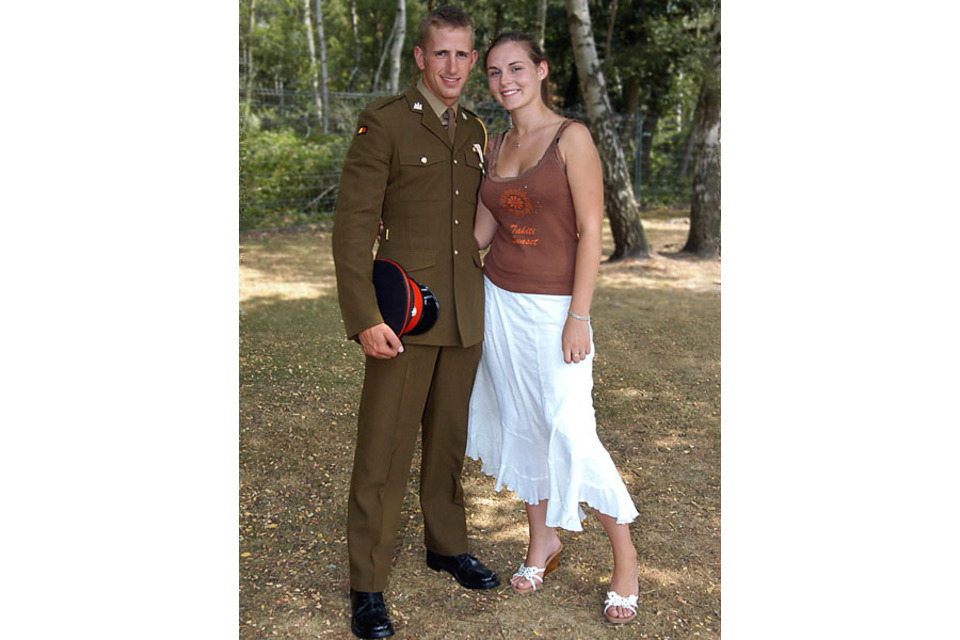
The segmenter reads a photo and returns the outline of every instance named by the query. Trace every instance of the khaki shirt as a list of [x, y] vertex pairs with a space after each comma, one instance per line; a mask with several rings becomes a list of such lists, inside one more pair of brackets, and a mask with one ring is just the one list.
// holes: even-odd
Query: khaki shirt
[[[442, 118], [442, 115], [448, 107], [435, 95], [428, 90], [421, 77], [416, 84], [416, 88], [424, 98], [438, 118]], [[457, 112], [459, 104], [459, 100], [452, 106]]]

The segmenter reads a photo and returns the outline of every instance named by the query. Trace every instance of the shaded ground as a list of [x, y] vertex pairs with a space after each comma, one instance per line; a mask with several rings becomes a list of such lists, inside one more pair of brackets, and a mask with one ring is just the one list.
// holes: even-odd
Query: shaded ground
[[[720, 638], [720, 261], [695, 261], [673, 255], [686, 241], [687, 221], [675, 212], [649, 212], [643, 221], [650, 245], [658, 254], [649, 261], [602, 266], [592, 313], [595, 332], [595, 402], [599, 432], [641, 512], [631, 528], [640, 561], [640, 606], [637, 623], [621, 627], [606, 623], [600, 613], [613, 559], [599, 522], [589, 516], [581, 533], [559, 532], [566, 547], [559, 568], [535, 595], [514, 594], [507, 585], [481, 594], [462, 589], [448, 576], [426, 568], [417, 498], [419, 458], [411, 470], [391, 581], [385, 596], [399, 638], [650, 638]], [[240, 442], [239, 550], [241, 555], [239, 638], [351, 638], [345, 529], [346, 504], [363, 362], [359, 346], [342, 338], [328, 231], [315, 229], [296, 233], [247, 235], [240, 244]], [[478, 463], [467, 459], [464, 481], [472, 551], [506, 580], [524, 558], [526, 539], [522, 505], [510, 492], [494, 493], [492, 479], [480, 473]], [[613, 250], [608, 236], [604, 252]]]

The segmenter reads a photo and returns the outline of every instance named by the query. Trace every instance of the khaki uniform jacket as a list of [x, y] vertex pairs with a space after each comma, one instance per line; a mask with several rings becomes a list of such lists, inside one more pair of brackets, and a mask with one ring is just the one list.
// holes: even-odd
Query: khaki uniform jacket
[[362, 113], [342, 171], [333, 234], [333, 247], [341, 312], [347, 336], [352, 338], [363, 330], [382, 322], [372, 281], [372, 253], [381, 219], [384, 227], [376, 256], [398, 262], [414, 280], [432, 289], [439, 302], [439, 316], [434, 328], [418, 336], [402, 336], [404, 344], [468, 347], [480, 343], [483, 336], [483, 286], [481, 260], [473, 232], [478, 191], [482, 176], [482, 157], [479, 151], [485, 148], [486, 133], [479, 117], [460, 107], [454, 144], [427, 102], [414, 86], [407, 93], [374, 101]]

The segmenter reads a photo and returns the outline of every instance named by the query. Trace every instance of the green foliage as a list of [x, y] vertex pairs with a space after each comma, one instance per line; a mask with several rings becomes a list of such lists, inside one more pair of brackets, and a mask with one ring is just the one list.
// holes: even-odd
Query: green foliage
[[248, 155], [247, 128], [244, 126], [241, 118], [239, 142], [239, 213], [241, 222], [246, 219], [246, 212], [248, 208], [249, 198], [248, 181]]
[[[242, 24], [241, 50], [245, 51], [246, 46], [252, 47], [254, 64], [253, 70], [255, 86], [281, 85], [291, 87], [304, 86], [309, 72], [309, 62], [302, 15], [302, 0], [275, 0], [266, 2], [260, 0], [255, 7], [256, 19], [252, 35], [243, 30], [249, 28], [249, 22]], [[240, 12], [249, 21], [249, 2], [245, 10]]]
[[241, 190], [240, 229], [268, 228], [320, 222], [331, 217], [335, 204], [340, 172], [351, 136], [315, 134], [306, 140], [289, 130], [269, 131], [258, 131], [241, 128]]
[[678, 174], [678, 168], [682, 163], [689, 129], [685, 130], [677, 127], [675, 123], [661, 120], [657, 131], [653, 133], [653, 145], [647, 170], [647, 175], [643, 176], [640, 198], [644, 209], [685, 205], [689, 203], [692, 176], [689, 170], [683, 175]]
[[[333, 208], [340, 168], [359, 110], [380, 92], [389, 75], [389, 59], [380, 73], [380, 87], [372, 84], [397, 12], [396, 0], [355, 0], [360, 64], [356, 64], [349, 0], [322, 0], [329, 96], [325, 108], [331, 135], [317, 136], [302, 0], [256, 0], [254, 27], [250, 26], [251, 0], [239, 0], [239, 81], [241, 102], [249, 108], [248, 131], [240, 131], [240, 228], [245, 229], [315, 222], [330, 214]], [[685, 156], [713, 22], [719, 10], [715, 0], [618, 0], [615, 16], [610, 2], [590, 3], [597, 50], [604, 59], [608, 32], [612, 34], [610, 56], [603, 62], [612, 108], [625, 115], [624, 152], [632, 169], [637, 157], [631, 128], [638, 108], [645, 115], [655, 114], [649, 158], [645, 162], [640, 198], [644, 207], [688, 202], [690, 178]], [[474, 18], [479, 63], [464, 89], [463, 103], [480, 113], [492, 135], [509, 125], [509, 116], [491, 100], [481, 65], [488, 43], [503, 30], [520, 30], [535, 34], [538, 3], [501, 0], [464, 0], [458, 3]], [[545, 45], [555, 109], [570, 117], [584, 118], [564, 2], [551, 0], [547, 7]], [[407, 23], [400, 77], [400, 90], [414, 82], [418, 73], [412, 57], [422, 17], [442, 1], [406, 0]], [[249, 106], [245, 104], [248, 78], [252, 89]], [[312, 19], [317, 0], [310, 0]]]
[[[643, 210], [648, 210], [663, 207], [677, 207], [689, 205], [690, 199], [691, 178], [690, 169], [693, 163], [687, 162], [686, 171], [681, 171], [685, 166], [684, 160], [691, 129], [687, 127], [682, 127], [675, 114], [668, 117], [659, 119], [653, 131], [644, 131], [643, 134], [650, 149], [649, 158], [643, 164], [640, 189], [635, 194]], [[640, 159], [635, 140], [631, 140], [625, 151], [629, 174], [635, 179], [636, 164]], [[621, 122], [621, 127], [627, 127], [629, 123]], [[630, 126], [637, 126], [634, 121]]]

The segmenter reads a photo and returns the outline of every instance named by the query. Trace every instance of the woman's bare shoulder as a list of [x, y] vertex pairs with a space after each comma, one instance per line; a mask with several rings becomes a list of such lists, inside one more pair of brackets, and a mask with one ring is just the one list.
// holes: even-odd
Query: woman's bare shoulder
[[586, 151], [596, 150], [589, 128], [584, 124], [578, 121], [571, 121], [564, 130], [559, 139], [559, 144], [561, 151], [566, 156], [568, 153], [579, 154]]

